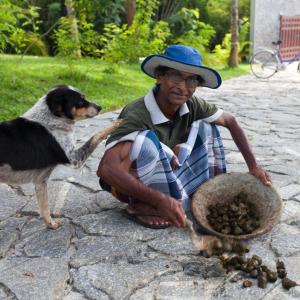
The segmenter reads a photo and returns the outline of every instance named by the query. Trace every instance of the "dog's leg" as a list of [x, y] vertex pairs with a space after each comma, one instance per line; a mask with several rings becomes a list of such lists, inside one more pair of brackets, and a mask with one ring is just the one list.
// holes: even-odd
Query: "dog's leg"
[[52, 229], [56, 229], [63, 224], [62, 220], [55, 220], [55, 221], [51, 218], [48, 203], [47, 183], [47, 181], [42, 181], [44, 182], [36, 183], [35, 185], [35, 189], [39, 207], [40, 212], [40, 216], [41, 216], [48, 227]]
[[118, 119], [109, 127], [96, 134], [92, 137], [82, 146], [71, 153], [69, 158], [70, 162], [73, 166], [77, 168], [81, 167], [90, 155], [92, 153], [102, 140], [106, 139], [109, 134], [110, 134], [121, 124], [122, 120]]

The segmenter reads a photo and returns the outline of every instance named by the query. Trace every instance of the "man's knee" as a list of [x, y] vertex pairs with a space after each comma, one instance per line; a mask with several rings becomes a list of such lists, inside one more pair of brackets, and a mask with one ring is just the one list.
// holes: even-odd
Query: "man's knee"
[[137, 136], [130, 153], [130, 159], [131, 161], [142, 160], [144, 164], [152, 163], [159, 158], [159, 150], [161, 147], [160, 142], [157, 136], [154, 132], [150, 130], [147, 130], [142, 132]]

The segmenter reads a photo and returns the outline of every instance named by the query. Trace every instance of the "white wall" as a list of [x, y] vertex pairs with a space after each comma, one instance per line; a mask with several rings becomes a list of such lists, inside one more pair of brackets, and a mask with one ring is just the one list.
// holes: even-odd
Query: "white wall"
[[250, 38], [252, 43], [252, 47], [254, 51], [261, 47], [272, 48], [272, 41], [276, 41], [279, 40], [280, 20], [280, 14], [287, 16], [291, 16], [300, 15], [300, 0], [251, 0], [251, 27]]

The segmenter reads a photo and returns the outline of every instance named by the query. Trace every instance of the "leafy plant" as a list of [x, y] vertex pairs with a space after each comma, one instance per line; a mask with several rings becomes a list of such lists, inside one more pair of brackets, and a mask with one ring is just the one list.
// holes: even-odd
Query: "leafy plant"
[[175, 14], [174, 19], [178, 22], [175, 21], [173, 26], [175, 27], [177, 32], [182, 32], [174, 41], [175, 43], [179, 43], [188, 45], [193, 47], [199, 50], [200, 52], [205, 53], [211, 39], [215, 35], [215, 31], [211, 25], [199, 21], [200, 17], [200, 13], [198, 9], [192, 9], [182, 8], [179, 12], [177, 16]]
[[39, 8], [35, 6], [30, 6], [26, 8], [20, 7], [11, 3], [10, 1], [6, 0], [0, 0], [0, 51], [5, 51], [9, 50], [9, 52], [20, 54], [31, 44], [35, 41], [39, 41], [31, 49], [30, 54], [47, 55], [47, 48], [43, 42], [39, 40], [39, 27], [41, 22], [39, 19]]
[[102, 52], [104, 60], [115, 63], [122, 62], [129, 62], [131, 63], [138, 62], [139, 58], [146, 56], [154, 52], [161, 52], [165, 47], [167, 38], [170, 36], [170, 31], [167, 23], [163, 21], [155, 22], [151, 19], [154, 14], [154, 11], [157, 7], [159, 1], [143, 0], [137, 0], [137, 4], [138, 8], [131, 26], [124, 25], [119, 27], [114, 24], [109, 24], [105, 26], [104, 33], [101, 38], [103, 47]]
[[[249, 51], [250, 41], [248, 40], [249, 34], [249, 22], [248, 18], [244, 18], [244, 19], [241, 26], [239, 36], [239, 47], [238, 45], [239, 51], [239, 61], [247, 61], [249, 53]], [[231, 46], [231, 34], [227, 33], [224, 38], [222, 42], [222, 44], [217, 44], [213, 51], [213, 52], [219, 59], [223, 64], [227, 63], [229, 58]]]

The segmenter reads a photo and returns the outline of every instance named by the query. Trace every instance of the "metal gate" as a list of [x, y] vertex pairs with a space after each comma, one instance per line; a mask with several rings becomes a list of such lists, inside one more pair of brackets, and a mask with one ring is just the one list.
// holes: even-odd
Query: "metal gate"
[[281, 39], [282, 43], [280, 46], [280, 51], [283, 59], [286, 60], [291, 59], [300, 49], [300, 16], [280, 16], [280, 41]]

